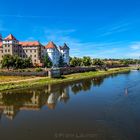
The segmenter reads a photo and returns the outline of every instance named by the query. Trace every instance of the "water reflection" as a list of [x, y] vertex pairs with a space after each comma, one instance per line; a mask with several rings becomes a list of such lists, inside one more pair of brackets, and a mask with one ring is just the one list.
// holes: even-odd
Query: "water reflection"
[[[99, 77], [86, 80], [82, 80], [80, 81], [62, 84], [52, 85], [48, 85], [40, 88], [32, 89], [28, 89], [16, 90], [1, 92], [0, 95], [0, 119], [2, 115], [2, 114], [8, 118], [12, 120], [13, 120], [18, 113], [19, 112], [22, 110], [38, 110], [42, 108], [43, 106], [47, 106], [50, 109], [55, 109], [58, 102], [62, 102], [66, 103], [68, 102], [70, 98], [70, 93], [69, 95], [70, 89], [74, 95], [80, 92], [81, 91], [86, 91], [90, 90], [92, 86], [99, 86], [103, 83], [105, 78], [110, 76], [104, 76], [106, 77]], [[111, 75], [111, 77], [113, 77], [117, 75], [115, 74], [116, 75]]]

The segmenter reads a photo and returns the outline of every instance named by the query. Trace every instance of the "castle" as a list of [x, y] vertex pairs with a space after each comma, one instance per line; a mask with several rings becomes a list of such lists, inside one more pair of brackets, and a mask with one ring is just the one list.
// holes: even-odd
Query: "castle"
[[31, 41], [21, 42], [16, 39], [12, 34], [10, 34], [5, 38], [3, 39], [1, 34], [0, 36], [0, 62], [1, 62], [4, 55], [8, 54], [13, 55], [17, 55], [22, 58], [28, 58], [30, 57], [32, 61], [33, 65], [43, 66], [43, 60], [46, 55], [48, 55], [53, 65], [53, 67], [57, 67], [59, 64], [60, 57], [62, 57], [65, 65], [69, 65], [69, 48], [64, 42], [64, 45], [62, 46], [57, 47], [53, 42], [49, 42], [46, 46], [42, 45], [39, 41]]

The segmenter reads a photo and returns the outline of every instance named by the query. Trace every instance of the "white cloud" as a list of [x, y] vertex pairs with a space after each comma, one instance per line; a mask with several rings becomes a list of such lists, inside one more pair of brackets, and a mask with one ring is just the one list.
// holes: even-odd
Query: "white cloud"
[[124, 32], [130, 29], [130, 27], [131, 23], [129, 22], [120, 22], [118, 23], [104, 27], [99, 29], [100, 32], [101, 30], [101, 33], [100, 33], [99, 37], [112, 35], [113, 34]]
[[129, 47], [133, 50], [140, 50], [140, 42], [135, 42]]
[[[40, 41], [44, 43], [41, 43], [45, 45], [50, 41], [55, 41], [53, 42], [57, 44], [55, 45], [63, 45], [64, 42], [67, 43], [70, 48], [70, 55], [73, 56], [81, 57], [84, 56], [89, 56], [99, 58], [122, 58], [135, 57], [135, 54], [130, 54], [129, 51], [130, 50], [135, 48], [136, 49], [134, 42], [122, 41], [113, 41], [95, 42], [84, 42], [79, 39], [73, 37], [75, 32], [78, 32], [74, 29], [58, 29], [42, 28], [43, 27], [39, 28], [35, 28], [35, 32], [39, 32], [43, 34], [39, 35], [41, 36]], [[120, 27], [114, 27], [114, 29], [118, 29]], [[131, 44], [131, 49], [130, 47]], [[136, 55], [138, 55], [137, 53]]]

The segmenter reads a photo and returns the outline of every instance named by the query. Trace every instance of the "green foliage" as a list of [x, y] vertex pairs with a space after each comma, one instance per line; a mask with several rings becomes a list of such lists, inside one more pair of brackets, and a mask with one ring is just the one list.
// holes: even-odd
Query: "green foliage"
[[14, 61], [13, 56], [12, 56], [8, 54], [6, 55], [5, 56], [4, 54], [3, 59], [1, 63], [2, 63], [2, 68], [6, 67], [6, 68], [10, 69], [8, 68], [13, 67]]
[[93, 59], [92, 64], [94, 65], [103, 66], [104, 65], [104, 61], [100, 59]]
[[52, 63], [48, 55], [47, 54], [44, 58], [44, 66], [48, 68], [51, 68], [52, 67]]
[[73, 66], [81, 66], [82, 62], [82, 59], [81, 58], [73, 57], [75, 58], [70, 58], [70, 65]]
[[60, 56], [58, 64], [59, 64], [59, 67], [63, 67], [64, 65], [64, 60], [62, 56]]
[[24, 68], [31, 67], [32, 65], [31, 59], [29, 58], [23, 59], [18, 56], [14, 56], [9, 54], [5, 55], [4, 56], [2, 62], [2, 67], [5, 68], [9, 68], [7, 69], [12, 68], [16, 69], [21, 68], [21, 69]]
[[91, 58], [87, 56], [84, 56], [82, 60], [83, 67], [84, 66], [90, 66], [92, 63]]
[[35, 71], [37, 72], [39, 72], [44, 71], [40, 68], [36, 68]]

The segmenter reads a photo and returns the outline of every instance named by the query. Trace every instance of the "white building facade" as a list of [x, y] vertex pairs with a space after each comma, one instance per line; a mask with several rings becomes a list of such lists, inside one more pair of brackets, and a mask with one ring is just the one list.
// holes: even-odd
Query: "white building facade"
[[53, 42], [49, 42], [45, 47], [45, 54], [44, 55], [48, 54], [48, 55], [50, 59], [53, 64], [53, 66], [58, 66], [59, 64], [60, 56], [63, 60], [63, 62], [65, 66], [68, 66], [69, 64], [69, 58], [70, 60], [69, 53], [69, 48], [64, 42], [64, 46], [61, 46], [57, 47]]

